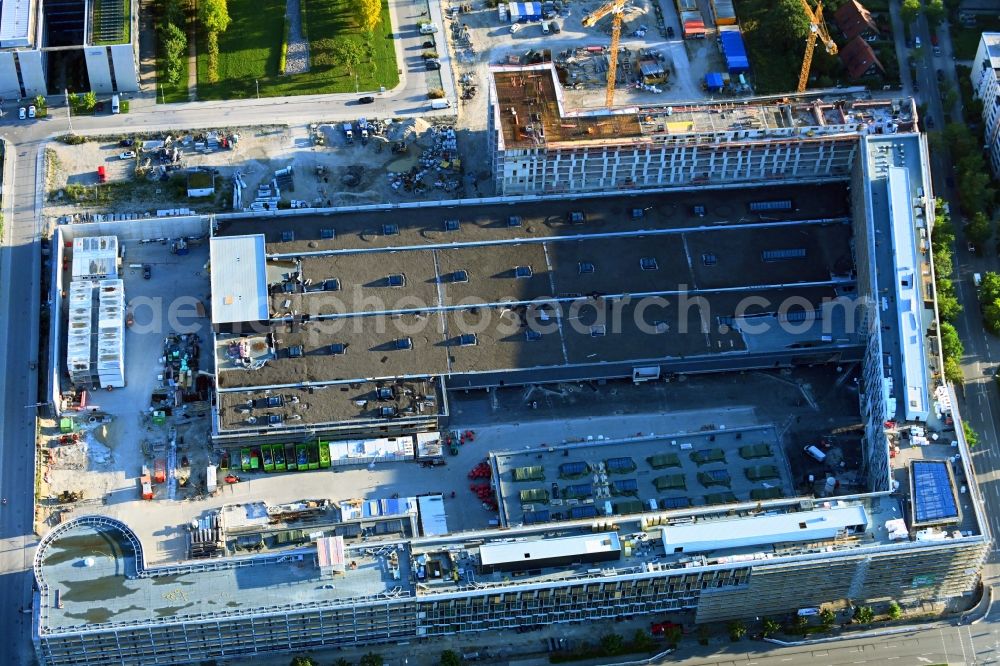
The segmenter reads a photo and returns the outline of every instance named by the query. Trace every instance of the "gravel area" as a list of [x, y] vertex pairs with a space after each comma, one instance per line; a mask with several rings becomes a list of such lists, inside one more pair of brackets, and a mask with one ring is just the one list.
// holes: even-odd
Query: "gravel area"
[[287, 0], [286, 15], [290, 25], [285, 66], [285, 74], [291, 75], [309, 72], [309, 43], [302, 33], [301, 24], [301, 11], [300, 0]]

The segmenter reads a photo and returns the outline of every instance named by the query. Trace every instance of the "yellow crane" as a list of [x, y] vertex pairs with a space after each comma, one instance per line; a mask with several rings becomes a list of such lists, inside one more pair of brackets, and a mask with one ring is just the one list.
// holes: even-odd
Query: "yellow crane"
[[612, 14], [612, 28], [606, 92], [606, 105], [609, 109], [613, 107], [617, 65], [622, 18], [623, 10], [627, 0], [613, 0], [589, 14], [582, 19], [582, 26], [591, 27], [598, 21], [609, 14]]
[[817, 7], [814, 11], [806, 0], [800, 0], [803, 8], [810, 23], [810, 29], [801, 70], [798, 81], [797, 92], [804, 92], [807, 83], [817, 39], [822, 40], [826, 50], [831, 55], [836, 55], [839, 49], [827, 30], [822, 14], [822, 2], [817, 3]]

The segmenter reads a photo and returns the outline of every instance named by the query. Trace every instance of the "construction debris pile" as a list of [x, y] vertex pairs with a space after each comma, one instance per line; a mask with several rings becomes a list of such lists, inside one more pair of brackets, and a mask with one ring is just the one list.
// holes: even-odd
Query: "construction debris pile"
[[417, 163], [405, 172], [391, 172], [387, 174], [393, 191], [421, 194], [431, 187], [448, 192], [456, 191], [461, 186], [461, 161], [458, 157], [455, 128], [449, 125], [431, 126], [429, 131], [432, 143], [431, 147], [423, 151]]

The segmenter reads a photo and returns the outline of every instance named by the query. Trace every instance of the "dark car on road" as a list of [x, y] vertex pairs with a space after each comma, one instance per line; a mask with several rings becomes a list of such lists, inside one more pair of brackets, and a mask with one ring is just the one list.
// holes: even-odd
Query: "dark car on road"
[[151, 279], [151, 266], [148, 264], [144, 264], [142, 269], [143, 273], [143, 278], [147, 280]]
[[358, 103], [361, 104], [369, 104], [374, 103], [375, 99], [373, 96], [366, 96], [359, 98]]

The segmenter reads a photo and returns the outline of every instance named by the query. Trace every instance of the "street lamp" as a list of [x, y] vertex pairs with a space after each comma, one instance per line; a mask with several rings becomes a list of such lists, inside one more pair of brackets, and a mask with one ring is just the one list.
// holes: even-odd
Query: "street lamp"
[[259, 80], [255, 79], [256, 92], [256, 96], [259, 101]]

